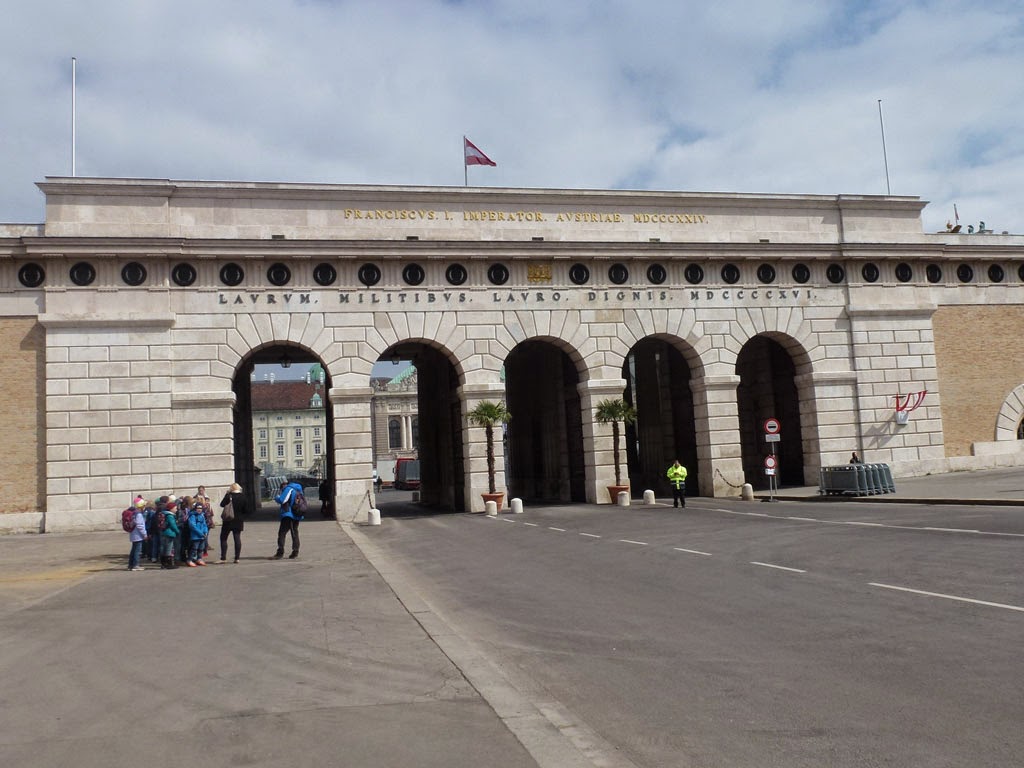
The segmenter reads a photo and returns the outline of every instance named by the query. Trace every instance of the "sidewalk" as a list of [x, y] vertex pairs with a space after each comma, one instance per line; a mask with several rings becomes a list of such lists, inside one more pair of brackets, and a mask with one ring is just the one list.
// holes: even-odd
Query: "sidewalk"
[[467, 768], [556, 766], [568, 743], [550, 723], [533, 724], [552, 747], [531, 753], [431, 636], [445, 632], [436, 620], [427, 634], [428, 616], [414, 616], [356, 546], [348, 532], [332, 521], [308, 520], [302, 526], [302, 550], [298, 560], [272, 560], [278, 521], [263, 519], [246, 522], [241, 563], [163, 571], [146, 560], [144, 573], [126, 571], [128, 536], [122, 532], [0, 536], [0, 679], [5, 680], [0, 697], [0, 764], [9, 766], [105, 768], [163, 763], [265, 766], [349, 766]]
[[[938, 474], [911, 478], [894, 478], [895, 493], [866, 496], [820, 496], [818, 485], [796, 488], [781, 488], [774, 497], [782, 500], [854, 501], [880, 503], [970, 504], [979, 505], [1024, 505], [1024, 467]], [[758, 498], [768, 498], [768, 492], [759, 490], [754, 495]]]

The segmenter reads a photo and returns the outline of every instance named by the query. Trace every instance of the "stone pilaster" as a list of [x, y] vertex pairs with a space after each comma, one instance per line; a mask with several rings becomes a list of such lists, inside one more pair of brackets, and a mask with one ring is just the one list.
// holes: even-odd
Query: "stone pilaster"
[[[577, 384], [582, 412], [582, 423], [586, 492], [586, 500], [590, 503], [610, 503], [607, 487], [615, 483], [612, 425], [598, 422], [594, 416], [599, 401], [622, 398], [626, 383], [625, 379], [591, 379]], [[621, 471], [624, 478], [629, 476], [626, 468], [625, 431], [620, 423], [620, 455]]]
[[[504, 384], [464, 384], [457, 391], [462, 404], [462, 427], [465, 475], [465, 510], [472, 512], [483, 512], [485, 508], [482, 494], [489, 491], [486, 452], [486, 432], [484, 428], [471, 423], [467, 415], [482, 401], [501, 402], [507, 401]], [[495, 491], [505, 493], [504, 508], [509, 504], [509, 493], [506, 486], [504, 444], [501, 425], [494, 426], [493, 447], [495, 459]]]
[[693, 380], [690, 387], [694, 397], [694, 414], [696, 425], [697, 453], [700, 464], [699, 491], [702, 496], [729, 496], [738, 495], [744, 482], [737, 402], [737, 388], [741, 379], [734, 375], [717, 375]]
[[372, 435], [370, 430], [372, 389], [368, 386], [332, 387], [328, 394], [333, 412], [335, 499], [338, 520], [356, 522], [366, 521], [369, 509], [376, 505], [372, 480]]

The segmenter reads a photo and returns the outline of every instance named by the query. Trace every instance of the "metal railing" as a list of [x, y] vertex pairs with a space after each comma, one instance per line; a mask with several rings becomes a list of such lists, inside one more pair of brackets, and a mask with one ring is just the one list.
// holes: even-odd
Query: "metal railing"
[[850, 464], [824, 467], [820, 468], [820, 480], [819, 495], [839, 495], [862, 496], [891, 493], [895, 493], [895, 486], [890, 467], [883, 463], [872, 463], [868, 464]]

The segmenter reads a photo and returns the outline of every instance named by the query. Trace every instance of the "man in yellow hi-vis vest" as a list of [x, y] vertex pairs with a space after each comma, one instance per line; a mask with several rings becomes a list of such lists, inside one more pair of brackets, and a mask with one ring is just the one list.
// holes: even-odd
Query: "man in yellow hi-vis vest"
[[667, 471], [667, 476], [672, 486], [673, 498], [673, 507], [685, 507], [685, 482], [687, 475], [687, 471], [685, 467], [676, 459]]

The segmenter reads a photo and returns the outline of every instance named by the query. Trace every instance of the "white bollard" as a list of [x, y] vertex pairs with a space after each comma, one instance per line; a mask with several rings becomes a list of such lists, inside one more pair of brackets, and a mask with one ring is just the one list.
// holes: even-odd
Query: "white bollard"
[[485, 501], [485, 511], [486, 515], [492, 516], [496, 516], [498, 514], [497, 503], [494, 501]]
[[510, 500], [510, 511], [514, 514], [522, 514], [523, 510], [523, 503], [521, 498], [514, 498]]
[[620, 507], [626, 507], [630, 506], [630, 493], [627, 491], [619, 491], [617, 495], [617, 505]]
[[653, 490], [648, 489], [644, 491], [643, 496], [643, 503], [646, 505], [653, 505], [656, 503], [655, 494]]
[[375, 508], [371, 508], [368, 512], [368, 525], [375, 526], [381, 524], [381, 515], [380, 510]]
[[413, 491], [411, 501], [414, 503], [418, 503], [420, 500], [420, 492], [418, 491]]
[[754, 500], [754, 495], [753, 491], [752, 484], [748, 483], [742, 484], [741, 493], [741, 499], [746, 501], [750, 501]]

